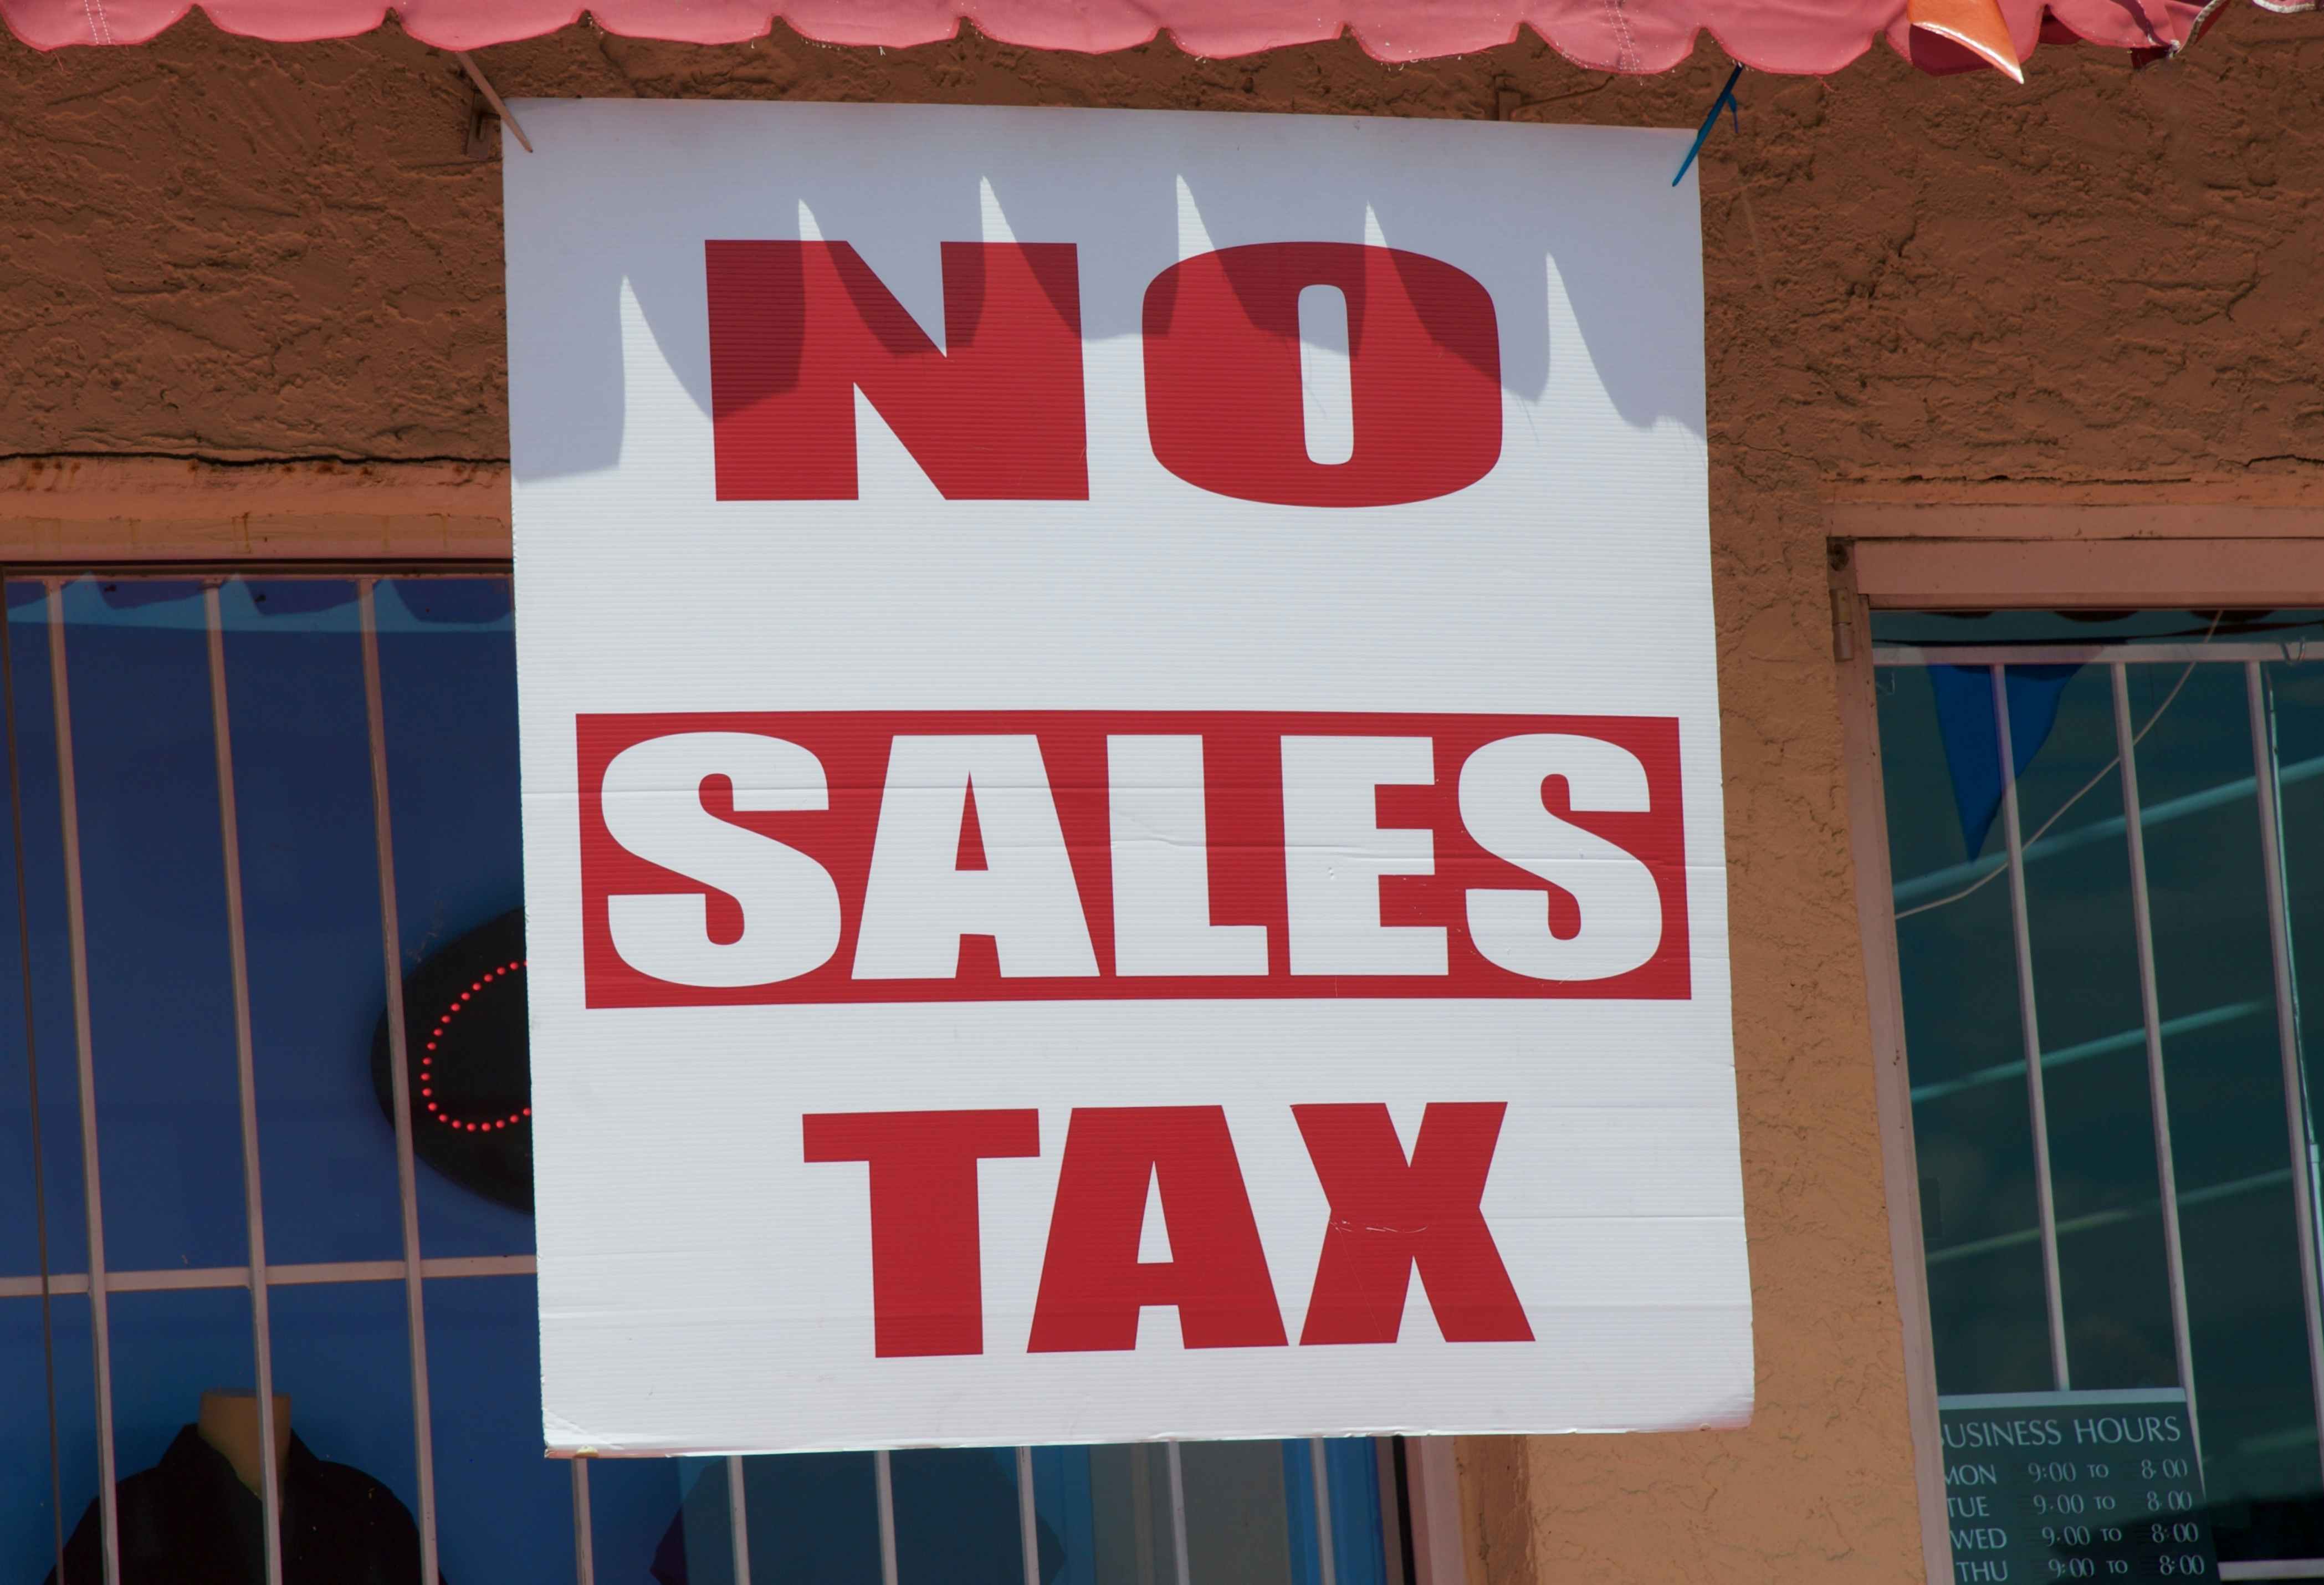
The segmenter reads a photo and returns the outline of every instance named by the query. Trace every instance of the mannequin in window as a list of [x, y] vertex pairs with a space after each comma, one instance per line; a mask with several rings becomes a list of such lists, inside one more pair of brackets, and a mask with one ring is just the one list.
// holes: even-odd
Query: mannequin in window
[[[121, 1479], [117, 1487], [121, 1585], [263, 1585], [265, 1576], [259, 1409], [254, 1392], [209, 1391], [202, 1394], [197, 1423], [182, 1428], [154, 1468]], [[290, 1397], [275, 1395], [272, 1410], [280, 1476], [283, 1585], [407, 1585], [419, 1571], [419, 1537], [410, 1513], [387, 1488], [359, 1470], [318, 1459], [291, 1432]], [[69, 1585], [97, 1585], [104, 1579], [100, 1507], [92, 1500], [67, 1544], [64, 1563]]]

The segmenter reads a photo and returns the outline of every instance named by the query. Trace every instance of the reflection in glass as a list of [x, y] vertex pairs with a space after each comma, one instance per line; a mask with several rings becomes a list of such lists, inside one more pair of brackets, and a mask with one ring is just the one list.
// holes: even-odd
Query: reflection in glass
[[1105, 1585], [1167, 1585], [1176, 1578], [1176, 1534], [1170, 1471], [1170, 1450], [1166, 1444], [1135, 1444], [1092, 1449], [1088, 1452], [1088, 1483], [1093, 1579]]
[[[522, 903], [514, 659], [509, 588], [506, 579], [408, 579], [383, 580], [377, 591], [384, 733], [394, 825], [395, 880], [406, 972]], [[423, 1241], [431, 1256], [486, 1256], [532, 1251], [530, 1215], [436, 1170], [422, 1172], [418, 1187]], [[367, 1041], [381, 1002], [373, 998], [362, 1035]]]
[[265, 1196], [267, 1258], [273, 1264], [397, 1259], [402, 1252], [392, 1131], [363, 1105], [367, 1077], [360, 1064], [363, 1007], [381, 1000], [380, 919], [368, 738], [362, 709], [361, 644], [353, 621], [355, 586], [346, 580], [235, 581], [221, 592], [259, 1118], [263, 1178], [304, 1190]]
[[1184, 1471], [1187, 1558], [1191, 1577], [1224, 1585], [1288, 1585], [1293, 1577], [1288, 1534], [1285, 1445], [1269, 1442], [1187, 1443], [1181, 1450]]
[[498, 1580], [567, 1581], [574, 1577], [569, 1476], [563, 1465], [542, 1457], [537, 1287], [532, 1276], [438, 1278], [427, 1284], [426, 1301], [440, 1566], [450, 1585]]
[[[108, 1265], [124, 1268], [232, 1267], [247, 1259], [235, 1054], [210, 689], [198, 585], [185, 583], [104, 584], [85, 580], [65, 588], [65, 644], [86, 939]], [[192, 626], [156, 625], [149, 612], [193, 611]]]
[[[97, 1493], [98, 1458], [91, 1394], [86, 1389], [94, 1369], [88, 1305], [83, 1295], [57, 1295], [51, 1299], [49, 1337], [43, 1338], [38, 1298], [0, 1298], [0, 1477], [9, 1499], [0, 1502], [0, 1576], [14, 1581], [38, 1581], [54, 1566], [60, 1545]], [[52, 1349], [57, 1387], [57, 1464], [51, 1466], [44, 1342]]]
[[[2285, 922], [2292, 946], [2285, 998], [2301, 1014], [2324, 1002], [2324, 986], [2309, 986], [2324, 948], [2301, 954], [2324, 917], [2324, 668], [2275, 645], [2322, 632], [2314, 613], [2150, 613], [2072, 623], [2034, 612], [1978, 616], [1884, 614], [1875, 637], [1920, 648], [1880, 656], [1878, 707], [1923, 1229], [1940, 1392], [1950, 1394], [2188, 1387], [2194, 1396], [2208, 1510], [2222, 1562], [2324, 1557], [2324, 1504], [2311, 1365], [2320, 1312], [2294, 1171], [2314, 1177], [2314, 1149], [2291, 1154], [2287, 1115], [2312, 1139], [2306, 1053], [2292, 1052], [2297, 1081], [2287, 1092], [2258, 774], [2280, 787]], [[2053, 1379], [2019, 979], [2004, 823], [1980, 824], [1988, 786], [2001, 776], [1990, 665], [2006, 649], [1958, 656], [1960, 645], [2043, 648], [2005, 673], [2024, 844], [2022, 875], [2070, 1380]], [[2070, 649], [2097, 641], [2186, 646], [2170, 660], [2128, 659], [2122, 668], [2135, 752], [2166, 1116], [2153, 1116], [2142, 1002], [2110, 655]], [[2158, 1133], [2175, 1168], [2190, 1381], [2182, 1384], [2163, 1208]], [[2247, 659], [2262, 659], [2275, 744], [2255, 737]]]
[[[15, 908], [0, 907], [0, 932], [9, 972], [0, 974], [0, 1019], [11, 1038], [0, 1044], [0, 1159], [25, 1163], [26, 1171], [0, 1175], [0, 1273], [36, 1272], [43, 1231], [51, 1271], [83, 1272], [88, 1259], [79, 1147], [80, 1105], [63, 917], [65, 909], [51, 680], [47, 598], [41, 585], [18, 581], [6, 585], [9, 693], [5, 701], [17, 739], [15, 771], [26, 818], [23, 873], [17, 875], [13, 851], [0, 852], [8, 887], [21, 886], [31, 932], [22, 937]], [[35, 1153], [30, 1108], [35, 1078], [40, 1099], [39, 1151]], [[29, 1030], [23, 1001], [28, 960], [32, 1000]], [[36, 1218], [35, 1202], [46, 1201], [45, 1230]]]

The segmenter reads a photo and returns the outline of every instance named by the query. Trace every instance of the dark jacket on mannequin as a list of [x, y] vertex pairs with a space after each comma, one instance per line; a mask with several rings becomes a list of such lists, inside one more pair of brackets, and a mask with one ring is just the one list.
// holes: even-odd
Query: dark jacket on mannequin
[[[121, 1479], [117, 1488], [121, 1585], [263, 1585], [265, 1575], [263, 1512], [259, 1497], [239, 1480], [228, 1461], [189, 1425], [181, 1430], [155, 1467]], [[386, 1487], [357, 1469], [319, 1460], [293, 1434], [285, 1446], [281, 1467], [282, 1585], [410, 1585], [420, 1568], [419, 1537], [410, 1512]], [[66, 1585], [101, 1585], [104, 1577], [100, 1507], [93, 1499], [74, 1531], [65, 1551]], [[46, 1585], [58, 1585], [53, 1569]]]

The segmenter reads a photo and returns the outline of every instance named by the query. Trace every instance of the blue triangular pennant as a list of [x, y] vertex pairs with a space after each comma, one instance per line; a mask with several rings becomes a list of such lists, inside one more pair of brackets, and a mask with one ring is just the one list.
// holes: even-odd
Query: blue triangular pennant
[[[1927, 668], [1967, 854], [1973, 859], [1982, 851], [2000, 807], [2003, 792], [1990, 671], [1987, 668], [1940, 665]], [[2080, 668], [2079, 665], [2011, 666], [2005, 670], [2015, 774], [2021, 777], [2053, 731], [2063, 691]]]

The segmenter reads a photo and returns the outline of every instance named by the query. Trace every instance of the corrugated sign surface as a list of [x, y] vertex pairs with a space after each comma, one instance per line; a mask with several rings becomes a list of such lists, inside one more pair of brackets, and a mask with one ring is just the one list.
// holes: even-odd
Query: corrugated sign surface
[[634, 1453], [1402, 1432], [1535, 1432], [1730, 1424], [1749, 1413], [1751, 1352], [1729, 1020], [1719, 746], [1707, 537], [1701, 261], [1694, 185], [1669, 188], [1685, 138], [1660, 132], [1268, 116], [768, 104], [534, 102], [516, 107], [540, 152], [506, 156], [512, 408], [544, 1395], [550, 1446]]

